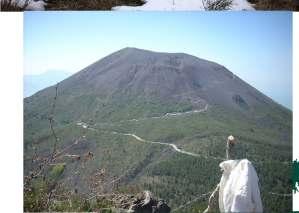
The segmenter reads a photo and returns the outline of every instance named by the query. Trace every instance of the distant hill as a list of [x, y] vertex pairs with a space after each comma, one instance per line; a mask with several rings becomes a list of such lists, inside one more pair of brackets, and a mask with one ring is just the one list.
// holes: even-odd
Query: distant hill
[[[59, 83], [57, 90], [57, 99], [55, 103], [54, 123], [59, 142], [60, 151], [69, 146], [75, 141], [80, 141], [80, 145], [73, 147], [68, 153], [82, 156], [92, 150], [94, 159], [83, 164], [76, 161], [69, 162], [60, 180], [66, 186], [77, 189], [78, 193], [87, 194], [94, 190], [90, 177], [99, 169], [104, 169], [111, 179], [118, 177], [117, 186], [109, 186], [111, 190], [130, 193], [137, 190], [150, 190], [156, 195], [168, 201], [169, 205], [174, 209], [194, 199], [199, 195], [210, 191], [220, 179], [219, 163], [223, 160], [225, 153], [225, 140], [228, 135], [233, 134], [237, 139], [242, 151], [239, 158], [248, 158], [255, 165], [260, 179], [263, 202], [266, 212], [286, 212], [291, 210], [291, 198], [280, 199], [267, 192], [291, 193], [290, 177], [292, 156], [292, 112], [277, 103], [248, 84], [221, 65], [183, 53], [162, 53], [132, 48], [125, 48], [98, 61]], [[49, 127], [49, 119], [56, 91], [53, 86], [38, 92], [32, 96], [24, 99], [24, 130], [25, 174], [37, 165], [32, 164], [31, 157], [35, 155], [37, 150], [40, 155], [46, 156], [53, 148], [54, 138]], [[197, 212], [205, 207], [207, 199], [195, 201], [183, 208], [179, 212]], [[60, 160], [64, 163], [69, 161]]]
[[71, 75], [72, 74], [67, 72], [61, 71], [56, 70], [54, 71], [48, 71], [44, 73], [35, 75], [24, 75], [24, 97], [27, 97], [32, 95], [40, 90], [53, 85], [63, 80]]

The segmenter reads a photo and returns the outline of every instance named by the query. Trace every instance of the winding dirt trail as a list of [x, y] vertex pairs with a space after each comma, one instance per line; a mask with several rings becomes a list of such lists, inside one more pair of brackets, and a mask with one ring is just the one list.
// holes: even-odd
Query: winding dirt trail
[[[147, 140], [135, 134], [131, 133], [125, 133], [114, 131], [101, 130], [99, 131], [104, 131], [109, 133], [114, 134], [132, 137], [138, 141], [140, 142], [153, 144], [157, 144], [167, 146], [171, 148], [175, 152], [195, 157], [199, 157], [210, 158], [217, 160], [224, 160], [224, 159], [211, 156], [207, 156], [186, 151], [178, 147], [176, 144], [163, 142], [157, 141], [153, 141]], [[204, 112], [208, 110], [208, 105], [206, 105], [204, 109], [199, 110], [195, 110], [181, 113], [180, 112], [176, 113], [168, 113], [162, 116], [158, 117], [153, 117], [138, 119], [130, 120], [126, 120], [129, 121], [138, 121], [148, 119], [153, 119], [163, 118], [171, 116], [182, 116], [188, 114], [196, 113], [200, 113]], [[98, 131], [100, 130], [91, 127], [87, 124], [83, 122], [77, 122], [77, 125], [85, 129], [87, 129], [93, 131]]]
[[209, 107], [209, 106], [207, 103], [203, 109], [187, 111], [185, 112], [179, 112], [167, 113], [161, 116], [146, 117], [137, 119], [123, 120], [119, 121], [120, 123], [125, 122], [135, 122], [147, 120], [152, 119], [161, 119], [173, 117], [183, 116], [193, 114], [202, 113], [207, 111]]
[[134, 134], [128, 133], [119, 133], [124, 135], [126, 136], [130, 136], [141, 142], [149, 143], [153, 144], [157, 144], [169, 146], [176, 152], [177, 152], [188, 155], [196, 157], [200, 157], [201, 155], [189, 152], [188, 152], [177, 147], [177, 145], [170, 143], [161, 142], [149, 141], [142, 138]]

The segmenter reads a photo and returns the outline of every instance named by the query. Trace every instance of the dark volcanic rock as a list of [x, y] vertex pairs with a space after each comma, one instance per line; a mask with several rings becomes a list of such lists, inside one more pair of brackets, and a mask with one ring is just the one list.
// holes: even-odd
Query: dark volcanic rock
[[169, 213], [171, 209], [166, 203], [164, 200], [159, 200], [155, 199], [149, 191], [144, 191], [141, 197], [137, 197], [134, 201], [130, 208], [129, 212], [140, 213]]

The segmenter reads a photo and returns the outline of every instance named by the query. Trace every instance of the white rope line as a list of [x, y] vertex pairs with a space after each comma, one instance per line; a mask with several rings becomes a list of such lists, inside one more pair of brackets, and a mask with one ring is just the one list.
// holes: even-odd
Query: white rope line
[[291, 194], [284, 194], [280, 193], [270, 192], [268, 193], [274, 195], [278, 196], [289, 197], [293, 195]]
[[87, 124], [82, 122], [78, 122], [77, 125], [82, 127], [82, 128], [98, 132], [99, 131], [107, 132], [112, 134], [116, 134], [126, 136], [132, 137], [138, 141], [140, 142], [152, 144], [157, 144], [171, 147], [174, 152], [176, 152], [187, 155], [195, 157], [211, 158], [216, 160], [220, 160], [222, 161], [226, 159], [212, 156], [208, 156], [200, 154], [189, 152], [177, 147], [177, 145], [170, 143], [161, 142], [157, 141], [150, 141], [142, 138], [134, 134], [130, 133], [123, 133], [114, 131], [100, 130], [95, 129], [88, 126], [90, 125]]
[[189, 201], [182, 205], [180, 205], [180, 206], [173, 210], [173, 212], [178, 211], [178, 210], [183, 208], [191, 204], [192, 203], [196, 202], [197, 201], [203, 197], [205, 197], [213, 192], [214, 191], [210, 191], [210, 192], [205, 193], [199, 196], [194, 199]]
[[147, 117], [143, 117], [135, 118], [127, 120], [121, 120], [113, 122], [108, 122], [98, 123], [100, 124], [109, 125], [113, 125], [126, 122], [136, 122], [149, 120], [154, 119], [158, 119], [173, 118], [175, 117], [188, 115], [193, 114], [201, 113], [206, 112], [209, 108], [210, 107], [207, 103], [204, 108], [196, 110], [194, 110], [183, 112], [177, 112], [167, 113], [163, 115], [159, 116]]
[[[183, 208], [197, 201], [203, 197], [204, 197], [212, 193], [214, 191], [209, 191], [211, 192], [208, 192], [199, 196], [194, 199], [189, 201], [173, 210], [173, 212], [178, 211], [178, 210]], [[287, 197], [292, 196], [292, 194], [286, 194], [271, 192], [268, 193], [273, 195]]]

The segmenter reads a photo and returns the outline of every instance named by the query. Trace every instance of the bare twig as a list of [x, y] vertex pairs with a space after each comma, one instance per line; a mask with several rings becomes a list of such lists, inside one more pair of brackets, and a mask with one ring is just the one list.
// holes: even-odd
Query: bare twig
[[47, 209], [48, 208], [52, 197], [53, 191], [52, 189], [48, 195], [47, 203], [46, 204]]
[[59, 83], [57, 83], [55, 87], [55, 95], [51, 110], [51, 113], [49, 117], [50, 127], [53, 135], [55, 139], [55, 141], [52, 154], [51, 157], [51, 161], [53, 160], [54, 156], [56, 153], [57, 145], [59, 141], [59, 139], [56, 134], [53, 127], [54, 117], [54, 112], [56, 104], [57, 97], [58, 91], [58, 87]]

